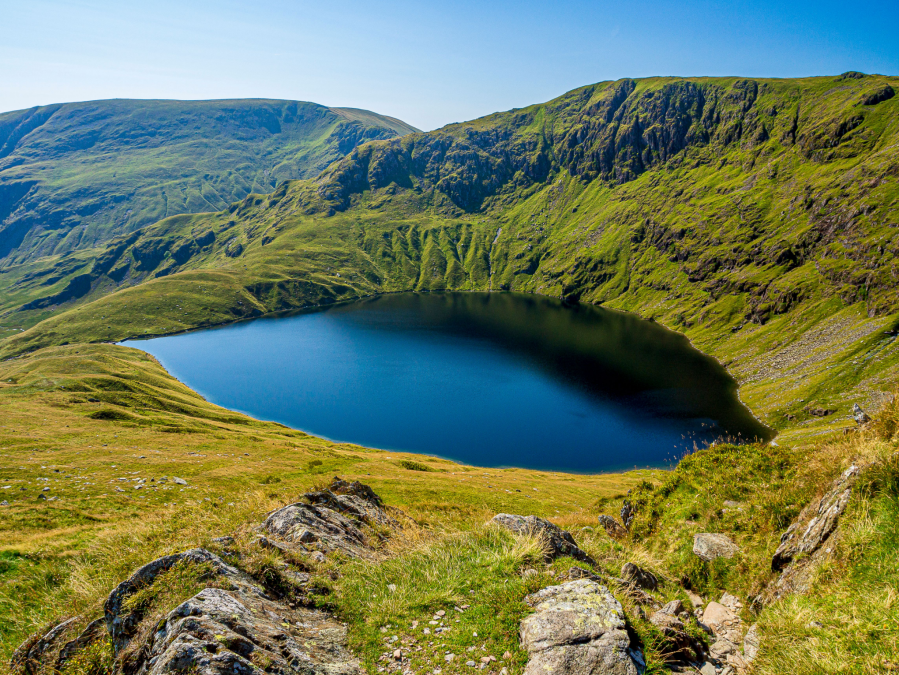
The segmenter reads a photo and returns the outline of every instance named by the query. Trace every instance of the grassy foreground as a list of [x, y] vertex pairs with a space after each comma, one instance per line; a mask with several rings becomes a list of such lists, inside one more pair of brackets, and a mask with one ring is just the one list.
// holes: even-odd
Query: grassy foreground
[[[624, 562], [637, 562], [662, 579], [656, 598], [689, 602], [684, 586], [712, 600], [726, 590], [748, 600], [773, 579], [769, 560], [781, 533], [800, 510], [851, 462], [881, 461], [853, 496], [831, 563], [819, 569], [813, 594], [788, 599], [756, 613], [744, 609], [744, 623], [759, 623], [763, 646], [755, 673], [882, 673], [898, 661], [899, 624], [896, 620], [899, 507], [898, 408], [888, 406], [869, 431], [837, 436], [815, 447], [713, 445], [689, 455], [672, 471], [638, 471], [622, 474], [579, 476], [513, 469], [477, 469], [442, 460], [330, 443], [272, 423], [259, 422], [211, 405], [169, 376], [152, 357], [136, 350], [106, 345], [48, 348], [0, 365], [0, 487], [5, 500], [0, 521], [0, 658], [5, 659], [25, 636], [67, 615], [94, 618], [110, 589], [140, 565], [158, 556], [199, 545], [215, 549], [212, 538], [231, 533], [246, 555], [236, 562], [254, 571], [279, 570], [279, 556], [251, 546], [252, 528], [270, 511], [336, 474], [370, 483], [390, 505], [401, 508], [417, 522], [386, 542], [371, 559], [323, 563], [313, 568], [319, 600], [349, 625], [351, 646], [372, 673], [396, 647], [411, 655], [415, 672], [464, 672], [464, 661], [495, 657], [488, 668], [521, 672], [527, 656], [518, 648], [517, 624], [528, 611], [522, 600], [528, 593], [563, 580], [574, 561], [563, 558], [545, 566], [539, 540], [514, 538], [485, 524], [497, 512], [541, 515], [570, 530], [606, 573], [617, 577]], [[618, 594], [646, 651], [651, 672], [663, 672], [664, 640], [629, 597]], [[703, 563], [691, 553], [692, 534], [707, 531], [727, 532], [742, 549], [734, 559]], [[637, 522], [628, 540], [613, 541], [595, 524], [598, 512], [615, 513], [627, 491], [638, 506]], [[163, 613], [196, 590], [192, 576], [164, 579], [140, 598]], [[110, 665], [102, 652], [89, 663], [75, 663], [73, 673], [99, 673]], [[435, 618], [453, 629], [438, 636], [430, 632]]]

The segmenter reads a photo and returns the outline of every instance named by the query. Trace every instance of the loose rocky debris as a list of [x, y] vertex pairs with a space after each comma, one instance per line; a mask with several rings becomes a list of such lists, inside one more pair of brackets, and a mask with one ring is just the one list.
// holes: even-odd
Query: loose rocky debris
[[694, 536], [693, 553], [702, 559], [709, 562], [714, 560], [720, 557], [731, 558], [739, 551], [739, 547], [726, 535], [718, 533], [698, 533]]
[[578, 547], [571, 534], [546, 520], [535, 516], [522, 516], [501, 513], [494, 516], [491, 522], [518, 535], [533, 535], [538, 536], [543, 540], [545, 547], [545, 559], [549, 562], [560, 556], [568, 556], [595, 566], [595, 561], [586, 553]]
[[768, 604], [789, 594], [807, 592], [811, 582], [812, 573], [822, 559], [826, 558], [833, 552], [834, 534], [838, 527], [839, 519], [849, 502], [853, 486], [862, 470], [854, 464], [839, 476], [825, 495], [806, 506], [795, 521], [782, 535], [779, 546], [772, 559], [772, 570], [781, 572], [780, 577], [763, 592], [757, 600], [758, 605]]
[[690, 636], [686, 629], [686, 622], [691, 619], [679, 600], [673, 600], [650, 616], [650, 622], [660, 630], [666, 641], [668, 659], [674, 663], [682, 662], [688, 665], [692, 663], [703, 663], [705, 650], [703, 644]]
[[852, 416], [858, 425], [863, 425], [868, 423], [872, 420], [863, 409], [856, 403], [854, 403], [852, 411]]
[[529, 660], [523, 675], [543, 675], [550, 673], [561, 675], [579, 675], [583, 673], [601, 673], [609, 675], [638, 675], [646, 668], [642, 652], [631, 644], [622, 607], [606, 587], [592, 581], [584, 579], [546, 588], [529, 596], [524, 600], [536, 610], [521, 622], [520, 630], [521, 644], [528, 651]]
[[[248, 675], [261, 672], [312, 675], [362, 675], [363, 669], [346, 647], [346, 629], [326, 612], [300, 607], [289, 599], [280, 597], [258, 581], [206, 549], [195, 549], [160, 558], [142, 567], [112, 591], [104, 606], [104, 617], [89, 624], [79, 636], [61, 645], [61, 637], [77, 622], [71, 618], [29, 639], [15, 652], [11, 664], [13, 672], [27, 675], [58, 670], [62, 664], [96, 640], [107, 639], [113, 648], [119, 672], [152, 675], [189, 672], [198, 675]], [[371, 535], [362, 529], [371, 524], [383, 527], [399, 525], [386, 511], [380, 499], [368, 486], [336, 479], [327, 490], [304, 495], [312, 504], [296, 503], [270, 514], [262, 526], [273, 538], [261, 536], [258, 543], [296, 554], [323, 555], [320, 550], [309, 552], [304, 544], [360, 555], [367, 550]], [[208, 586], [161, 617], [145, 615], [146, 609], [127, 601], [134, 594], [152, 585], [161, 575], [179, 564], [203, 566], [200, 580]], [[289, 568], [284, 572], [299, 585], [309, 582], [310, 575]], [[236, 544], [232, 537], [220, 537], [213, 543], [225, 550]]]

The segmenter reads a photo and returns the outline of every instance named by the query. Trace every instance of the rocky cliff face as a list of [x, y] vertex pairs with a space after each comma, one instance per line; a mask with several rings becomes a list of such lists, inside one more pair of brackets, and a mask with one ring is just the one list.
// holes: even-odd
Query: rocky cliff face
[[[750, 148], [770, 143], [784, 149], [798, 142], [807, 157], [828, 160], [839, 154], [834, 152], [866, 118], [866, 108], [892, 98], [892, 86], [876, 81], [862, 86], [852, 79], [842, 102], [811, 100], [799, 85], [744, 79], [705, 79], [685, 80], [670, 78], [648, 82], [625, 79], [581, 88], [549, 103], [451, 126], [431, 133], [360, 147], [319, 179], [321, 196], [345, 208], [350, 194], [396, 185], [442, 192], [462, 211], [477, 211], [487, 199], [500, 193], [546, 181], [550, 175], [561, 170], [584, 181], [600, 180], [616, 184], [632, 181], [647, 171], [696, 149], [713, 147], [719, 154], [735, 146]], [[828, 110], [833, 103], [848, 104], [851, 110]]]

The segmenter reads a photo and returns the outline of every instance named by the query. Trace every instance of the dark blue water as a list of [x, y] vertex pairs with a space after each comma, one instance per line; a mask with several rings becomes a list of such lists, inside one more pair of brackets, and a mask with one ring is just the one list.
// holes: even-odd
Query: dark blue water
[[433, 293], [390, 295], [287, 317], [262, 319], [204, 331], [125, 343], [153, 354], [175, 376], [216, 404], [335, 440], [380, 448], [431, 454], [481, 466], [510, 466], [582, 472], [665, 465], [689, 447], [724, 436], [770, 438], [770, 433], [738, 402], [735, 383], [717, 362], [692, 348], [683, 336], [633, 316], [590, 306], [568, 306], [549, 298], [517, 294]]

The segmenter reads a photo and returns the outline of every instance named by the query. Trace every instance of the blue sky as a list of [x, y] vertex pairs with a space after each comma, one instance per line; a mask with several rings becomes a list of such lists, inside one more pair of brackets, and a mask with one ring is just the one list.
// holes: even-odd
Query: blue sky
[[657, 75], [732, 75], [782, 77], [836, 74], [849, 69], [899, 75], [899, 2], [708, 2], [696, 0], [639, 2], [505, 2], [319, 1], [145, 0], [141, 3], [104, 0], [0, 0], [3, 34], [0, 40], [0, 110], [14, 110], [47, 103], [117, 97], [201, 99], [262, 97], [307, 100], [329, 105], [361, 107], [396, 116], [423, 130], [549, 99], [578, 86], [608, 79]]

